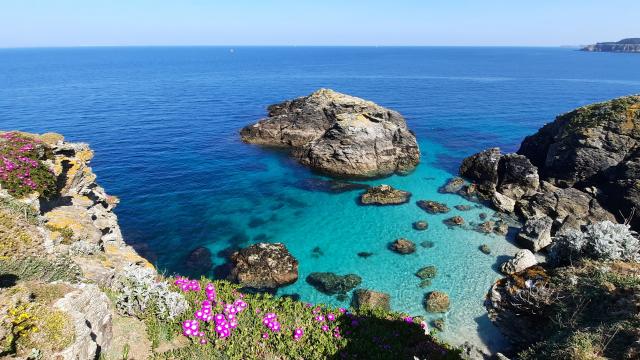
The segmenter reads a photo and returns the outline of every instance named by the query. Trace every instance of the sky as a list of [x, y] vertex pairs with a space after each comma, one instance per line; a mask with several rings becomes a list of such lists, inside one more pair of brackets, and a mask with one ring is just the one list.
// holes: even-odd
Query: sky
[[383, 45], [518, 46], [555, 46], [588, 44], [600, 41], [612, 41], [627, 37], [640, 37], [640, 0], [406, 0], [106, 0], [0, 0], [0, 47], [183, 45]]

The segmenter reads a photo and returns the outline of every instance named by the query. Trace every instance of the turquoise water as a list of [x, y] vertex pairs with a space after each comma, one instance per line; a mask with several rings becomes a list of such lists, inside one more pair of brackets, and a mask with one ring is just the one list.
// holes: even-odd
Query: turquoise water
[[[457, 196], [439, 194], [436, 189], [455, 172], [462, 157], [496, 144], [512, 152], [523, 138], [559, 113], [589, 103], [640, 91], [640, 56], [633, 54], [594, 54], [554, 48], [248, 48], [196, 47], [159, 48], [0, 49], [0, 128], [38, 132], [53, 131], [65, 134], [69, 140], [89, 142], [96, 153], [93, 165], [103, 187], [123, 200], [117, 210], [126, 240], [161, 269], [171, 273], [216, 275], [229, 251], [261, 240], [284, 242], [300, 262], [301, 280], [279, 292], [299, 295], [303, 300], [338, 304], [337, 299], [321, 295], [303, 281], [312, 270], [360, 274], [364, 286], [391, 293], [393, 308], [415, 315], [426, 315], [421, 304], [425, 291], [444, 290], [452, 296], [444, 338], [456, 342], [470, 340], [496, 349], [504, 341], [488, 322], [482, 304], [487, 289], [500, 275], [494, 270], [499, 256], [512, 255], [516, 250], [506, 239], [463, 229], [449, 230], [440, 220], [458, 213], [471, 223], [484, 209], [438, 216], [426, 214], [415, 205], [415, 200], [430, 199], [453, 205], [467, 203]], [[310, 93], [323, 86], [368, 99], [401, 112], [417, 135], [423, 154], [422, 163], [412, 175], [368, 182], [372, 184], [387, 183], [413, 193], [412, 203], [394, 207], [363, 207], [356, 204], [358, 192], [333, 194], [302, 189], [300, 183], [316, 176], [289, 159], [284, 153], [240, 143], [237, 132], [241, 127], [264, 116], [266, 105]], [[434, 242], [436, 246], [404, 257], [388, 251], [386, 245], [398, 237]], [[216, 269], [188, 269], [183, 264], [188, 253], [199, 246], [211, 248]], [[420, 289], [414, 271], [425, 265], [436, 265], [440, 272], [430, 288]], [[431, 227], [422, 233], [411, 229], [412, 221], [427, 219]], [[484, 242], [494, 250], [491, 256], [483, 255], [477, 247]], [[355, 255], [363, 250], [375, 254], [366, 260]], [[313, 248], [319, 247], [325, 255], [314, 258]]]

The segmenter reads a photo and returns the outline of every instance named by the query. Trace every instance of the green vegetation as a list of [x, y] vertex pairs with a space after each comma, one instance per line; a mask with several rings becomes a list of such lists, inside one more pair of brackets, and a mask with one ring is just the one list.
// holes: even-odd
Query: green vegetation
[[578, 265], [558, 269], [551, 279], [551, 287], [559, 295], [559, 300], [553, 303], [546, 313], [548, 327], [544, 334], [545, 339], [519, 354], [519, 359], [577, 359], [581, 360], [594, 359], [630, 359], [640, 357], [640, 345], [637, 341], [640, 336], [640, 317], [637, 312], [640, 307], [640, 264], [629, 262], [601, 262], [589, 260]]
[[[211, 281], [204, 278], [198, 282], [203, 290], [208, 283], [212, 283], [215, 288], [217, 304], [213, 308], [213, 313], [222, 313], [222, 303], [230, 304], [241, 298], [247, 305], [245, 310], [237, 314], [238, 327], [233, 329], [229, 337], [222, 339], [217, 337], [211, 326], [201, 321], [200, 329], [204, 328], [206, 344], [198, 343], [203, 339], [192, 336], [185, 346], [172, 348], [162, 353], [156, 353], [155, 359], [198, 359], [209, 358], [232, 359], [316, 359], [339, 358], [378, 359], [397, 359], [418, 357], [432, 359], [459, 359], [459, 351], [451, 349], [430, 336], [426, 336], [420, 319], [407, 318], [401, 314], [367, 309], [350, 313], [346, 311], [321, 305], [315, 306], [283, 297], [277, 297], [267, 294], [241, 294], [238, 286], [225, 281]], [[155, 316], [152, 308], [147, 309], [143, 318], [154, 349], [167, 348], [161, 344], [175, 343], [175, 337], [182, 337], [182, 321], [193, 319], [193, 312], [200, 308], [204, 298], [203, 291], [184, 291], [184, 295], [190, 305], [190, 310], [172, 320], [162, 320]], [[275, 313], [281, 326], [280, 331], [270, 331], [263, 322], [263, 314]], [[304, 333], [299, 339], [294, 339], [294, 329], [303, 329]], [[324, 319], [319, 322], [318, 315]]]

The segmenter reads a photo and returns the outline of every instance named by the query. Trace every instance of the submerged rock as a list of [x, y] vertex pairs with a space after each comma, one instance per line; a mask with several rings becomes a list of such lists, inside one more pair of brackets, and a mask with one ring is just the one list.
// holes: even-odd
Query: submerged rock
[[416, 248], [415, 244], [411, 241], [407, 239], [403, 238], [400, 238], [396, 240], [390, 245], [391, 250], [403, 255], [408, 254], [414, 253], [416, 249]]
[[480, 251], [487, 255], [491, 254], [491, 250], [489, 246], [486, 244], [482, 244], [479, 248]]
[[472, 207], [468, 205], [455, 205], [454, 208], [460, 211], [468, 211], [472, 209]]
[[317, 191], [331, 193], [340, 193], [353, 191], [360, 190], [365, 190], [369, 188], [369, 185], [351, 182], [332, 179], [308, 178], [300, 181], [296, 183], [296, 187], [304, 190], [313, 191]]
[[358, 255], [358, 257], [365, 258], [365, 259], [370, 257], [374, 255], [374, 253], [370, 252], [360, 252], [356, 255]]
[[262, 290], [274, 290], [282, 286], [294, 283], [298, 278], [298, 261], [289, 253], [284, 244], [278, 243], [258, 243], [242, 249], [236, 252], [231, 255], [232, 268], [229, 276], [229, 280], [234, 281], [245, 287]]
[[441, 313], [449, 311], [450, 303], [449, 297], [446, 293], [439, 291], [434, 291], [427, 294], [425, 298], [425, 308], [428, 312], [437, 313]]
[[424, 248], [433, 248], [435, 245], [435, 243], [431, 241], [424, 241], [419, 244]]
[[426, 230], [427, 230], [429, 225], [427, 221], [421, 220], [413, 223], [413, 228], [416, 230], [421, 230], [419, 231]]
[[368, 188], [360, 197], [360, 203], [364, 205], [395, 205], [407, 203], [411, 197], [411, 193], [406, 191], [396, 189], [388, 185], [380, 185], [380, 186]]
[[212, 254], [210, 250], [206, 247], [200, 246], [190, 252], [185, 261], [185, 266], [193, 270], [204, 273], [208, 271], [212, 268], [213, 264], [212, 259]]
[[403, 174], [412, 171], [419, 162], [420, 153], [414, 134], [409, 130], [403, 117], [398, 113], [362, 99], [343, 94], [327, 89], [321, 89], [308, 96], [270, 106], [267, 111], [269, 117], [242, 129], [240, 134], [243, 141], [249, 143], [291, 148], [293, 157], [302, 164], [331, 175], [357, 177], [376, 177], [390, 175], [394, 173]]
[[431, 265], [422, 268], [416, 272], [416, 276], [423, 280], [427, 279], [431, 279], [435, 278], [437, 274], [437, 270], [436, 266]]
[[358, 309], [366, 308], [373, 309], [378, 309], [386, 311], [390, 311], [390, 294], [364, 289], [358, 289], [354, 291], [353, 298], [353, 306]]
[[529, 250], [525, 249], [517, 252], [513, 258], [501, 264], [500, 268], [501, 272], [507, 275], [513, 274], [524, 270], [530, 267], [537, 265], [537, 260], [534, 254]]
[[307, 276], [306, 281], [320, 292], [330, 295], [339, 294], [344, 294], [358, 286], [362, 281], [361, 277], [355, 274], [340, 275], [330, 272], [313, 272]]
[[431, 214], [437, 214], [446, 213], [450, 211], [449, 207], [445, 204], [433, 201], [427, 200], [420, 200], [415, 204], [423, 210]]

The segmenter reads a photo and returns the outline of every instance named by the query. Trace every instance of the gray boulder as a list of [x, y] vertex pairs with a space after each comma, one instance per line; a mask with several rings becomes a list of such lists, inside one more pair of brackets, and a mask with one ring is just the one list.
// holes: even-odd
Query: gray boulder
[[361, 277], [355, 274], [340, 275], [330, 272], [313, 272], [307, 276], [306, 281], [320, 292], [331, 295], [338, 294], [344, 294], [358, 286], [362, 281]]
[[354, 291], [353, 298], [353, 306], [358, 309], [364, 308], [375, 309], [380, 309], [386, 311], [390, 311], [390, 295], [386, 293], [378, 292], [366, 289], [358, 289]]
[[529, 250], [525, 249], [517, 252], [513, 258], [503, 263], [500, 268], [501, 272], [507, 275], [513, 274], [524, 270], [532, 266], [537, 265], [537, 260], [534, 254]]
[[534, 252], [537, 252], [546, 247], [552, 243], [551, 231], [553, 222], [550, 218], [545, 216], [546, 217], [533, 218], [526, 221], [517, 236], [517, 240], [525, 247]]

